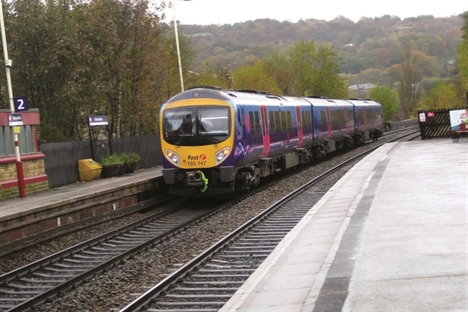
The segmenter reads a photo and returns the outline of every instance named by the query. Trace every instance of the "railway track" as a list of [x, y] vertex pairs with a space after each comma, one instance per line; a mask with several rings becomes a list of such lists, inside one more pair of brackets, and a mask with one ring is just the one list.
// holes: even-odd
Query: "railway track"
[[149, 218], [138, 221], [124, 227], [67, 249], [9, 273], [0, 276], [0, 311], [24, 311], [56, 295], [104, 270], [108, 269], [129, 257], [183, 230], [194, 223], [199, 222], [214, 212], [212, 207], [203, 209], [167, 209]]
[[[144, 311], [154, 312], [159, 311], [218, 311], [232, 296], [268, 256], [286, 235], [303, 217], [320, 198], [312, 192], [308, 192], [312, 187], [325, 178], [351, 163], [356, 162], [382, 145], [380, 144], [343, 162], [307, 183], [281, 199], [257, 216], [241, 226], [217, 243], [156, 285], [124, 308], [119, 312]], [[419, 132], [411, 131], [406, 131], [390, 141], [405, 140], [412, 140], [419, 137]]]
[[[56, 254], [4, 275], [0, 277], [0, 311], [23, 311], [34, 307], [45, 301], [63, 293], [68, 289], [88, 280], [93, 276], [116, 265], [140, 251], [155, 245], [166, 238], [177, 233], [214, 213], [207, 208], [194, 210], [181, 209], [176, 212], [162, 212], [156, 215], [152, 221], [142, 220], [134, 223], [115, 232], [112, 232]], [[280, 232], [272, 235], [262, 234], [269, 242], [262, 241], [260, 245], [253, 245], [245, 249], [239, 248], [228, 257], [242, 257], [247, 253], [252, 254], [251, 261], [258, 264], [266, 257], [281, 239], [294, 225], [296, 221], [289, 220], [284, 223]], [[255, 269], [241, 266], [232, 272], [242, 271], [246, 277]], [[213, 266], [222, 266], [222, 262]], [[270, 228], [278, 227], [277, 223]], [[145, 225], [146, 222], [154, 225]], [[261, 188], [256, 191], [260, 192]], [[204, 289], [205, 292], [210, 290]], [[222, 291], [230, 291], [226, 289]]]
[[149, 199], [124, 209], [115, 211], [110, 214], [98, 215], [92, 218], [88, 218], [83, 220], [63, 225], [54, 229], [20, 239], [1, 245], [0, 253], [0, 257], [8, 256], [12, 254], [20, 252], [30, 247], [76, 231], [80, 230], [126, 217], [132, 214], [139, 214], [149, 210], [156, 210], [156, 208], [164, 205], [174, 200], [176, 198], [172, 196], [162, 196], [162, 198], [155, 198]]

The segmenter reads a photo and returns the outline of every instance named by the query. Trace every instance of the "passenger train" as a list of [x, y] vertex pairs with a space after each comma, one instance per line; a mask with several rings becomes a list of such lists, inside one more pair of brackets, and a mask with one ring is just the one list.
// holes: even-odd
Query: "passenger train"
[[217, 196], [250, 189], [260, 183], [262, 179], [291, 168], [305, 164], [324, 157], [329, 153], [358, 145], [368, 140], [377, 140], [383, 133], [382, 108], [380, 104], [370, 100], [353, 99], [349, 100], [305, 97], [280, 96], [264, 92], [248, 90], [234, 91], [211, 87], [196, 87], [176, 95], [163, 104], [160, 111], [160, 121], [161, 149], [163, 156], [163, 176], [171, 194], [187, 197], [198, 197]]

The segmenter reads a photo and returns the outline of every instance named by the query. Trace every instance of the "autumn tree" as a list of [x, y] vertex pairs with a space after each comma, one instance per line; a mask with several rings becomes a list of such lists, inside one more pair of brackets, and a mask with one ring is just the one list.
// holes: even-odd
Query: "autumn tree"
[[226, 89], [231, 89], [233, 85], [232, 78], [231, 70], [227, 67], [222, 65], [218, 62], [213, 66], [206, 60], [201, 73], [189, 72], [189, 77], [187, 80], [187, 85], [190, 87], [201, 86], [205, 86], [218, 87]]
[[419, 69], [416, 63], [416, 61], [413, 47], [411, 41], [406, 40], [401, 43], [402, 62], [398, 76], [398, 90], [400, 102], [400, 108], [402, 116], [405, 119], [409, 118], [413, 115], [421, 94], [421, 89], [419, 88], [420, 76]]
[[302, 41], [294, 45], [289, 56], [294, 82], [293, 89], [295, 95], [305, 95], [314, 96], [312, 95], [326, 96], [332, 98], [343, 98], [347, 96], [347, 90], [344, 79], [339, 74], [339, 60], [338, 56], [329, 45], [321, 45], [317, 47], [313, 41], [309, 42]]
[[443, 108], [455, 108], [460, 107], [460, 103], [458, 94], [456, 86], [452, 83], [445, 82], [441, 82], [433, 87], [426, 96], [423, 97], [420, 102], [418, 108], [422, 110], [434, 109]]
[[269, 92], [275, 94], [281, 94], [281, 90], [275, 82], [274, 77], [268, 75], [265, 69], [264, 62], [260, 61], [251, 66], [245, 66], [238, 69], [233, 73], [233, 85], [234, 89], [239, 89], [256, 90]]
[[[87, 125], [88, 115], [109, 115], [109, 135], [119, 137], [155, 133], [157, 128], [155, 122], [159, 104], [167, 99], [167, 93], [163, 93], [163, 82], [158, 80], [162, 73], [168, 72], [167, 67], [178, 69], [170, 61], [176, 58], [176, 52], [165, 50], [164, 43], [170, 32], [159, 21], [157, 7], [150, 7], [150, 0], [97, 0], [93, 1], [69, 0], [54, 1], [26, 0], [12, 0], [8, 5], [5, 23], [8, 27], [9, 44], [11, 48], [10, 55], [15, 65], [12, 71], [14, 94], [18, 96], [27, 96], [31, 107], [40, 109], [41, 117], [41, 140], [50, 142], [55, 141], [84, 140], [88, 138]], [[171, 84], [171, 92], [178, 93]], [[165, 58], [165, 52], [170, 55]], [[186, 62], [190, 62], [188, 56]]]
[[369, 91], [369, 97], [373, 100], [381, 104], [383, 111], [383, 121], [388, 122], [392, 121], [398, 111], [399, 106], [398, 97], [398, 93], [390, 88], [383, 86], [376, 86]]
[[[466, 92], [468, 92], [468, 11], [463, 14], [464, 21], [462, 39], [459, 45], [458, 49], [457, 62], [457, 66], [459, 73], [460, 80], [462, 89]], [[468, 94], [466, 99], [468, 102]]]
[[281, 95], [293, 95], [294, 84], [293, 73], [288, 59], [286, 55], [280, 53], [276, 50], [266, 57], [263, 63], [265, 70], [268, 75], [274, 79], [275, 83], [281, 91]]

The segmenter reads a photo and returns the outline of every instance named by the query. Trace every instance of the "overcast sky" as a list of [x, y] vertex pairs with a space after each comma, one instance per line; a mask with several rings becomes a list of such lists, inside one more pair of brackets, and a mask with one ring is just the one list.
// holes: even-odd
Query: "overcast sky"
[[[338, 16], [343, 16], [356, 22], [362, 17], [380, 17], [387, 14], [397, 16], [401, 18], [414, 17], [422, 15], [432, 15], [436, 17], [446, 17], [460, 14], [468, 10], [468, 0], [192, 0], [166, 0], [175, 2], [176, 19], [182, 24], [197, 24], [201, 25], [218, 24], [230, 24], [263, 18], [268, 18], [283, 21], [296, 22], [300, 19], [323, 19], [329, 21]], [[173, 19], [173, 9], [167, 9], [166, 14], [169, 20]]]

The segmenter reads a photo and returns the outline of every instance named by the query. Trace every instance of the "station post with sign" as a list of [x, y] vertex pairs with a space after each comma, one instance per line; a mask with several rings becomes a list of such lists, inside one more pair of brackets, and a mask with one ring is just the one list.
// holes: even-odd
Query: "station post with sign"
[[0, 111], [0, 136], [6, 139], [0, 141], [0, 201], [4, 199], [16, 197], [20, 195], [21, 187], [18, 179], [16, 162], [15, 144], [13, 138], [13, 132], [18, 138], [18, 145], [22, 165], [24, 189], [25, 193], [31, 194], [43, 191], [49, 189], [48, 177], [45, 172], [44, 155], [39, 149], [38, 134], [37, 128], [40, 124], [40, 117], [38, 108], [18, 113], [13, 113], [9, 110], [4, 109]]
[[108, 119], [107, 115], [90, 115], [88, 119], [88, 125], [90, 142], [92, 158], [95, 160], [95, 153], [94, 149], [93, 138], [91, 129], [92, 127], [101, 126], [108, 126]]

